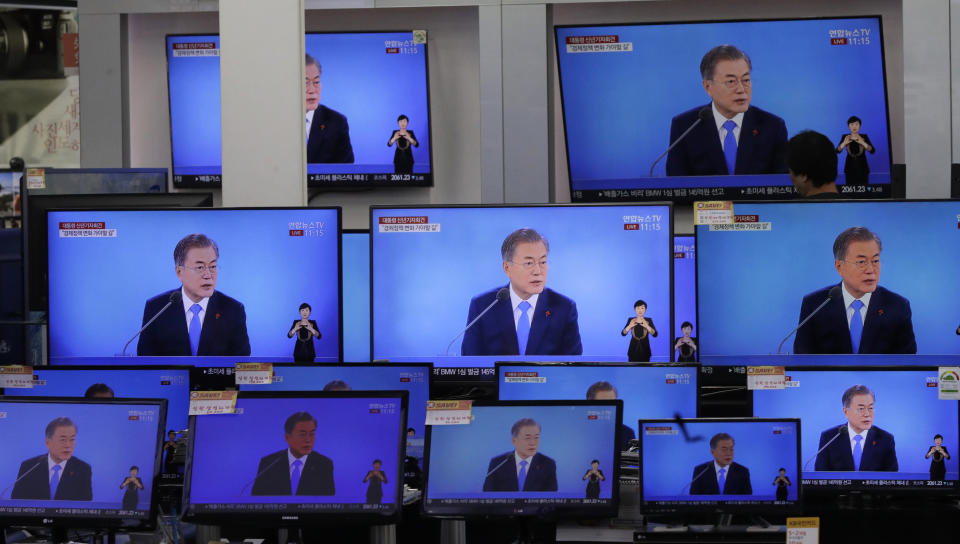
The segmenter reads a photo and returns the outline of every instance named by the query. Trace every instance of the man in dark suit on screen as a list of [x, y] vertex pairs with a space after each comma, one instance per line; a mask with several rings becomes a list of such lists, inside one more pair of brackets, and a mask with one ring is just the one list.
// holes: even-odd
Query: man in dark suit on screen
[[750, 57], [733, 45], [720, 45], [705, 53], [700, 65], [703, 87], [712, 100], [707, 106], [699, 106], [674, 117], [671, 124], [670, 142], [674, 142], [700, 118], [699, 124], [668, 152], [666, 171], [668, 176], [703, 176], [710, 175], [787, 173], [786, 156], [787, 131], [782, 118], [751, 105], [752, 89]]
[[67, 417], [61, 417], [50, 421], [45, 430], [45, 442], [48, 452], [25, 461], [21, 464], [10, 498], [22, 500], [59, 500], [92, 501], [92, 488], [91, 484], [92, 472], [89, 464], [73, 456], [77, 433], [77, 425]]
[[[182, 284], [181, 288], [165, 292], [148, 300], [145, 305], [142, 324], [146, 324], [157, 314], [157, 319], [143, 330], [138, 341], [137, 354], [141, 356], [249, 356], [251, 352], [246, 326], [245, 307], [238, 301], [215, 290], [218, 273], [219, 250], [215, 242], [203, 234], [190, 234], [179, 241], [174, 251], [175, 271]], [[160, 312], [169, 303], [169, 307]]]
[[558, 490], [555, 461], [549, 457], [538, 452], [541, 429], [541, 425], [531, 418], [525, 418], [516, 422], [511, 429], [511, 439], [514, 449], [491, 459], [483, 486], [483, 492], [554, 492]]
[[[842, 279], [839, 292], [818, 312], [797, 331], [794, 343], [794, 352], [798, 354], [917, 354], [910, 304], [906, 298], [879, 286], [881, 242], [876, 234], [863, 227], [852, 227], [842, 232], [836, 239], [833, 247], [836, 269]], [[836, 286], [830, 285], [803, 297], [799, 320], [803, 320], [825, 301]]]
[[728, 433], [718, 433], [711, 438], [710, 443], [711, 453], [713, 460], [694, 467], [690, 488], [690, 495], [710, 494], [747, 495], [752, 494], [752, 488], [749, 469], [737, 463], [733, 462], [735, 441]]
[[511, 233], [503, 242], [501, 252], [503, 269], [510, 281], [509, 286], [492, 289], [473, 298], [469, 306], [467, 323], [471, 322], [492, 304], [497, 301], [483, 316], [466, 331], [461, 348], [461, 355], [581, 355], [583, 351], [579, 330], [576, 303], [569, 298], [546, 287], [549, 244], [543, 236], [533, 229], [523, 228]]
[[308, 412], [297, 412], [287, 418], [284, 427], [284, 436], [289, 448], [263, 457], [260, 461], [251, 494], [255, 496], [272, 495], [276, 496], [287, 495], [335, 495], [332, 459], [313, 451], [316, 436], [317, 422]]
[[873, 425], [875, 396], [867, 386], [858, 384], [850, 387], [842, 395], [843, 412], [848, 422], [839, 427], [831, 427], [821, 433], [815, 465], [815, 471], [898, 471], [898, 462], [896, 454], [894, 435]]
[[322, 89], [320, 65], [312, 55], [306, 54], [305, 58], [306, 112], [305, 116], [307, 143], [307, 163], [353, 163], [355, 159], [350, 138], [347, 118], [339, 112], [320, 104]]

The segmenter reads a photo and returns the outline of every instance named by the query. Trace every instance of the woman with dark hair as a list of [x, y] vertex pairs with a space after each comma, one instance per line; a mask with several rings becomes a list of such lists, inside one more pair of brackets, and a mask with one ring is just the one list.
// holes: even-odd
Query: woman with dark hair
[[302, 319], [293, 321], [292, 327], [288, 332], [288, 338], [297, 337], [293, 353], [294, 362], [314, 362], [315, 358], [315, 350], [313, 340], [315, 338], [319, 339], [321, 335], [315, 320], [309, 319], [312, 309], [308, 303], [305, 302], [300, 305], [299, 310]]
[[366, 504], [380, 504], [383, 495], [382, 484], [388, 482], [385, 474], [381, 469], [382, 462], [378, 459], [373, 461], [373, 469], [367, 472], [363, 480], [363, 484], [369, 482], [366, 494]]
[[674, 348], [677, 352], [677, 362], [696, 362], [697, 358], [697, 338], [692, 336], [693, 325], [688, 321], [684, 321], [681, 325], [682, 336], [675, 339]]
[[779, 468], [778, 475], [772, 483], [777, 486], [776, 491], [776, 501], [786, 501], [788, 498], [788, 486], [792, 485], [791, 481], [786, 475], [786, 468]]
[[943, 439], [942, 435], [936, 434], [934, 437], [934, 445], [929, 448], [924, 458], [933, 457], [929, 468], [930, 474], [930, 479], [936, 481], [943, 481], [945, 478], [946, 467], [945, 466], [945, 460], [951, 458], [946, 448], [942, 445]]
[[138, 475], [139, 469], [136, 465], [129, 468], [130, 475], [121, 483], [120, 488], [126, 487], [122, 500], [122, 510], [136, 510], [138, 505], [138, 491], [144, 489], [142, 480]]
[[595, 459], [591, 461], [591, 468], [587, 470], [582, 479], [587, 481], [589, 477], [586, 489], [586, 498], [591, 499], [598, 499], [600, 492], [600, 481], [605, 481], [605, 477], [599, 467], [599, 460]]
[[414, 160], [412, 148], [420, 146], [413, 131], [406, 129], [410, 119], [405, 115], [401, 114], [397, 120], [399, 129], [393, 131], [391, 137], [388, 141], [388, 147], [396, 145], [394, 158], [395, 174], [413, 174], [413, 168]]
[[875, 153], [875, 148], [866, 134], [860, 132], [861, 126], [861, 120], [856, 116], [851, 116], [847, 122], [850, 132], [842, 137], [836, 149], [837, 153], [841, 153], [846, 148], [847, 156], [844, 167], [844, 171], [846, 179], [846, 185], [867, 185], [869, 175], [869, 166], [864, 152]]
[[649, 340], [651, 336], [656, 337], [658, 333], [651, 318], [645, 317], [645, 312], [647, 308], [646, 302], [642, 300], [637, 300], [634, 305], [636, 316], [628, 319], [626, 324], [621, 333], [622, 336], [631, 335], [631, 339], [628, 347], [628, 360], [631, 362], [649, 362], [651, 357], [651, 350]]

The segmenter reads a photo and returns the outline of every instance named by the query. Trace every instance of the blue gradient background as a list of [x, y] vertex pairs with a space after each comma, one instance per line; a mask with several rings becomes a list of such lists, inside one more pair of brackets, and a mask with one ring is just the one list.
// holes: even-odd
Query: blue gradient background
[[[960, 202], [911, 202], [736, 203], [735, 214], [758, 214], [760, 222], [773, 222], [771, 231], [743, 232], [712, 232], [705, 226], [697, 226], [699, 334], [702, 355], [774, 354], [781, 339], [798, 324], [802, 297], [811, 292], [841, 282], [835, 269], [832, 249], [835, 237], [848, 227], [865, 226], [877, 234], [883, 243], [880, 285], [909, 299], [919, 354], [960, 354], [960, 337], [954, 333], [960, 320], [960, 284], [956, 279], [960, 263]], [[793, 336], [784, 345], [784, 352], [792, 352]]]
[[[803, 430], [802, 451], [803, 461], [814, 458], [818, 449], [820, 435], [824, 430], [833, 429], [846, 422], [842, 409], [842, 395], [845, 390], [855, 384], [865, 384], [876, 395], [874, 424], [894, 435], [900, 473], [920, 473], [923, 480], [929, 476], [930, 459], [923, 459], [928, 449], [933, 443], [933, 436], [938, 433], [944, 436], [943, 444], [952, 456], [946, 462], [947, 478], [956, 480], [958, 476], [958, 456], [953, 452], [960, 452], [957, 401], [938, 400], [937, 387], [927, 387], [927, 378], [937, 379], [937, 370], [861, 371], [843, 371], [789, 370], [786, 375], [799, 382], [800, 386], [774, 391], [753, 391], [753, 414], [758, 417], [801, 417]], [[815, 461], [810, 461], [807, 469], [819, 479], [835, 475], [829, 472], [813, 472]], [[895, 478], [891, 473], [885, 473], [889, 478]]]
[[[800, 482], [797, 457], [797, 430], [794, 422], [769, 422], [743, 421], [739, 422], [687, 422], [686, 427], [691, 436], [701, 436], [704, 440], [697, 442], [686, 442], [676, 422], [643, 423], [643, 426], [670, 427], [678, 430], [676, 435], [649, 435], [641, 432], [642, 448], [642, 493], [644, 501], [665, 500], [703, 500], [708, 497], [729, 500], [775, 500], [776, 487], [771, 484], [777, 476], [779, 468], [786, 468], [786, 474], [793, 485], [788, 487], [788, 500], [796, 500]], [[698, 465], [712, 460], [709, 442], [711, 437], [725, 431], [735, 439], [734, 461], [749, 469], [753, 495], [690, 495], [688, 486], [694, 475], [694, 468]], [[783, 434], [772, 434], [775, 428], [783, 430]]]
[[[369, 165], [368, 172], [393, 172], [394, 147], [385, 145], [398, 125], [396, 119], [402, 113], [409, 117], [408, 129], [413, 130], [420, 145], [414, 149], [414, 172], [430, 172], [430, 129], [427, 84], [426, 45], [411, 45], [418, 54], [386, 54], [386, 40], [412, 40], [411, 32], [378, 33], [305, 34], [305, 48], [322, 66], [322, 86], [321, 103], [347, 116], [356, 165]], [[219, 45], [219, 37], [215, 35], [199, 36], [167, 36], [167, 46], [174, 173], [200, 173], [194, 169], [181, 171], [181, 167], [211, 167], [206, 173], [220, 173], [221, 158], [219, 57], [172, 57], [172, 44], [182, 42], [213, 41]], [[347, 172], [342, 166], [330, 165], [319, 168], [311, 168], [311, 172]], [[351, 172], [364, 170], [350, 167]]]
[[[278, 503], [301, 502], [300, 498], [249, 496], [260, 459], [288, 447], [284, 437], [284, 422], [293, 413], [305, 410], [316, 418], [318, 425], [314, 451], [332, 459], [336, 492], [334, 496], [310, 496], [309, 503], [365, 503], [367, 486], [362, 480], [375, 459], [380, 459], [389, 483], [384, 485], [382, 504], [395, 503], [398, 446], [403, 422], [400, 398], [362, 398], [238, 399], [237, 408], [243, 408], [243, 415], [227, 414], [196, 417], [190, 487], [189, 503]], [[369, 414], [369, 404], [395, 404], [395, 414]], [[250, 483], [241, 498], [240, 490]]]
[[[0, 412], [6, 412], [6, 417], [0, 419], [0, 440], [4, 444], [0, 449], [0, 489], [11, 488], [0, 502], [0, 506], [53, 506], [93, 508], [120, 508], [124, 491], [119, 486], [129, 474], [129, 466], [139, 466], [138, 476], [143, 480], [144, 489], [139, 491], [139, 509], [147, 510], [152, 490], [154, 467], [158, 449], [158, 429], [163, 415], [158, 405], [127, 404], [121, 405], [97, 404], [14, 403], [0, 400]], [[73, 456], [91, 465], [93, 501], [39, 501], [7, 500], [21, 463], [26, 460], [48, 452], [45, 443], [45, 427], [56, 417], [69, 417], [77, 426], [77, 437]], [[132, 421], [127, 418], [130, 410], [155, 411], [154, 421]]]
[[[642, 298], [648, 303], [647, 314], [658, 327], [659, 336], [650, 340], [654, 361], [669, 360], [671, 298], [669, 292], [672, 252], [669, 211], [667, 206], [550, 206], [534, 207], [373, 209], [371, 225], [378, 226], [380, 217], [427, 216], [430, 223], [440, 223], [440, 233], [373, 233], [373, 358], [442, 356], [449, 342], [467, 323], [467, 313], [472, 296], [509, 283], [502, 267], [500, 248], [505, 237], [520, 227], [536, 228], [550, 243], [550, 266], [546, 286], [576, 301], [584, 357], [564, 357], [568, 360], [588, 359], [592, 356], [608, 356], [625, 362], [630, 338], [619, 335], [628, 317], [634, 316], [633, 302]], [[623, 215], [662, 215], [660, 231], [624, 231]], [[459, 355], [460, 338], [450, 348], [451, 355]]]
[[370, 236], [368, 232], [359, 233], [343, 232], [342, 237], [343, 313], [343, 322], [344, 362], [370, 362]]
[[[96, 383], [104, 383], [114, 391], [116, 398], [163, 398], [168, 400], [166, 420], [167, 429], [182, 430], [187, 428], [190, 384], [190, 369], [153, 369], [148, 367], [136, 370], [98, 369], [67, 369], [54, 370], [43, 368], [35, 368], [33, 372], [35, 378], [47, 381], [43, 386], [35, 383], [32, 389], [5, 389], [4, 394], [8, 396], [66, 396], [83, 397], [87, 388]], [[171, 380], [170, 385], [161, 385], [161, 378]]]
[[[698, 332], [696, 310], [696, 261], [695, 236], [674, 236], [674, 337], [682, 336], [681, 323], [688, 321], [693, 324], [693, 330], [690, 336], [697, 337]], [[674, 360], [679, 356], [674, 349]], [[682, 254], [683, 258], [678, 258], [677, 254]]]
[[[606, 480], [601, 482], [599, 498], [611, 498], [611, 482], [615, 471], [613, 466], [615, 445], [616, 409], [612, 406], [530, 406], [476, 407], [472, 409], [473, 420], [470, 424], [432, 426], [429, 448], [427, 495], [428, 499], [451, 498], [534, 498], [545, 497], [584, 498], [587, 482], [582, 479], [593, 459], [598, 459]], [[551, 458], [556, 462], [558, 492], [481, 492], [490, 461], [494, 457], [513, 450], [511, 439], [511, 427], [516, 421], [526, 417], [534, 418], [542, 427], [538, 452]], [[589, 410], [610, 411], [610, 420], [587, 420]]]
[[[572, 190], [608, 187], [612, 182], [646, 176], [656, 156], [668, 148], [671, 120], [677, 114], [711, 102], [703, 87], [699, 67], [703, 55], [716, 45], [730, 43], [747, 53], [752, 61], [753, 92], [751, 104], [784, 118], [789, 137], [807, 128], [824, 133], [835, 143], [848, 131], [846, 120], [853, 114], [864, 120], [862, 129], [876, 146], [876, 153], [867, 157], [873, 173], [887, 173], [883, 180], [888, 181], [890, 160], [879, 18], [630, 25], [557, 28], [557, 39]], [[633, 42], [633, 51], [606, 53], [566, 53], [565, 40], [567, 36], [590, 36], [619, 35], [621, 42]], [[829, 30], [870, 28], [870, 45], [831, 46]], [[654, 171], [655, 176], [665, 176], [665, 158]], [[696, 187], [695, 180], [676, 184]]]
[[[145, 302], [152, 297], [180, 286], [173, 260], [173, 251], [178, 241], [188, 233], [203, 232], [218, 244], [220, 251], [217, 290], [244, 303], [252, 356], [269, 356], [291, 361], [295, 340], [286, 337], [292, 322], [299, 318], [298, 307], [303, 301], [310, 303], [322, 337], [314, 342], [318, 360], [338, 361], [339, 357], [338, 209], [306, 209], [181, 210], [57, 212], [48, 213], [50, 356], [107, 356], [121, 353], [124, 343], [141, 327]], [[62, 221], [106, 221], [106, 228], [118, 228], [117, 238], [89, 239], [59, 238], [58, 223]], [[324, 222], [323, 236], [289, 236], [288, 222]], [[136, 339], [127, 352], [136, 354]]]
[[[585, 400], [587, 389], [597, 381], [608, 381], [617, 388], [618, 396], [624, 403], [623, 422], [636, 432], [638, 419], [671, 418], [679, 414], [685, 418], [694, 418], [697, 414], [697, 367], [660, 367], [626, 366], [621, 367], [528, 365], [524, 366], [498, 366], [499, 400]], [[505, 383], [504, 372], [536, 372], [538, 376], [546, 378], [546, 383]], [[686, 383], [667, 384], [666, 379], [673, 378], [682, 383], [682, 376], [686, 376]]]

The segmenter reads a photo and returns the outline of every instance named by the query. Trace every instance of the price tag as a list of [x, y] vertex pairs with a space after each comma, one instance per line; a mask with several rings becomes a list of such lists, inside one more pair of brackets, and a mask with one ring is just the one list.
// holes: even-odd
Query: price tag
[[243, 363], [237, 362], [235, 369], [235, 383], [238, 385], [263, 385], [273, 383], [273, 372], [272, 363]]
[[787, 519], [787, 535], [786, 544], [819, 544], [819, 517], [788, 518]]
[[26, 388], [33, 388], [33, 367], [24, 365], [9, 365], [7, 366], [0, 366], [0, 388], [17, 388], [21, 389]]
[[694, 203], [694, 225], [730, 225], [734, 223], [733, 203], [730, 201], [698, 201]]
[[427, 38], [427, 30], [413, 30], [412, 35], [412, 40], [414, 44], [426, 44]]
[[471, 418], [472, 400], [439, 400], [437, 401], [427, 401], [425, 425], [455, 425], [470, 424]]
[[956, 400], [960, 399], [960, 367], [939, 367], [938, 372], [938, 392], [940, 400]]
[[25, 173], [27, 182], [27, 189], [45, 189], [45, 170], [42, 168], [28, 168]]
[[190, 393], [189, 415], [231, 414], [235, 412], [237, 396], [237, 391], [195, 391]]
[[783, 366], [751, 366], [747, 368], [747, 386], [748, 390], [780, 390], [785, 389], [785, 370]]

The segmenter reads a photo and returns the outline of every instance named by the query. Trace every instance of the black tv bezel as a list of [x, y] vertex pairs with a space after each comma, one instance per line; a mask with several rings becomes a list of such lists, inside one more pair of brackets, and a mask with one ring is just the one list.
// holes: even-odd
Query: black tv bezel
[[[794, 514], [802, 511], [804, 489], [801, 483], [801, 443], [802, 433], [800, 418], [738, 418], [724, 417], [717, 418], [640, 419], [638, 423], [638, 447], [639, 467], [638, 502], [640, 510], [646, 514], [706, 513], [713, 514], [739, 514], [743, 513], [760, 514]], [[644, 498], [643, 436], [643, 425], [651, 423], [672, 424], [703, 423], [794, 423], [796, 427], [796, 467], [797, 481], [793, 483], [797, 489], [797, 500], [784, 504], [776, 504], [765, 501], [754, 504], [730, 504], [723, 501], [715, 501], [715, 504], [678, 504], [664, 505], [656, 503], [647, 503]], [[708, 458], [705, 452], [704, 458]]]
[[[559, 508], [551, 504], [541, 505], [519, 503], [524, 499], [519, 499], [511, 504], [485, 506], [476, 504], [447, 506], [440, 508], [428, 507], [430, 473], [429, 469], [431, 449], [432, 425], [426, 426], [423, 467], [424, 479], [420, 512], [427, 517], [445, 519], [535, 518], [546, 519], [557, 519], [564, 516], [575, 516], [579, 518], [603, 518], [616, 517], [619, 508], [620, 494], [620, 475], [621, 453], [616, 446], [616, 434], [622, 424], [623, 407], [621, 399], [615, 400], [554, 400], [532, 401], [496, 401], [476, 400], [472, 401], [472, 407], [567, 407], [608, 406], [614, 407], [616, 414], [612, 448], [613, 452], [613, 464], [608, 479], [611, 484], [611, 496], [608, 503], [601, 505], [585, 505], [581, 503], [573, 505], [564, 505]], [[594, 506], [595, 510], [584, 510], [584, 506]]]
[[[166, 430], [167, 399], [132, 398], [112, 399], [87, 399], [80, 397], [20, 397], [0, 396], [1, 402], [57, 404], [99, 404], [122, 405], [150, 405], [157, 406], [160, 413], [158, 419], [151, 488], [149, 511], [147, 518], [134, 520], [130, 518], [91, 516], [63, 516], [47, 512], [33, 515], [19, 514], [7, 516], [0, 512], [0, 522], [8, 526], [22, 525], [26, 526], [64, 528], [99, 528], [133, 530], [153, 530], [156, 526], [159, 507], [159, 488], [162, 465], [162, 447]], [[137, 521], [133, 525], [129, 521]]]
[[[819, 485], [805, 484], [806, 493], [811, 497], [827, 495], [834, 496], [839, 493], [854, 492], [878, 495], [901, 495], [914, 496], [918, 493], [934, 493], [938, 495], [960, 495], [960, 477], [956, 480], [943, 480], [947, 482], [953, 482], [953, 485], [919, 486], [867, 486], [862, 483], [866, 480], [851, 480], [850, 485], [827, 484]], [[823, 366], [784, 366], [785, 373], [788, 377], [792, 372], [929, 372], [939, 375], [939, 367], [927, 365], [919, 366], [894, 365], [888, 366], [841, 365], [825, 365]], [[957, 403], [955, 408], [958, 415], [958, 424], [960, 424], [960, 401], [953, 401]], [[808, 479], [815, 480], [846, 481], [842, 479], [833, 480], [818, 477]], [[756, 408], [751, 390], [751, 406], [755, 414]], [[954, 431], [960, 436], [960, 427]], [[903, 478], [890, 478], [889, 480], [903, 480]], [[801, 465], [801, 480], [803, 470]], [[876, 477], [868, 480], [878, 480]]]
[[[361, 189], [379, 187], [401, 188], [410, 187], [433, 187], [436, 173], [434, 159], [434, 131], [430, 83], [429, 52], [429, 43], [419, 44], [424, 46], [425, 93], [426, 92], [429, 135], [427, 144], [430, 161], [430, 171], [424, 174], [425, 178], [423, 182], [400, 181], [343, 183], [333, 182], [314, 182], [309, 180], [310, 174], [306, 172], [308, 189], [325, 190]], [[172, 185], [178, 189], [193, 188], [222, 188], [222, 159], [220, 181], [206, 183], [202, 182], [176, 182], [173, 142], [174, 137], [172, 127], [172, 108], [170, 96], [170, 72], [169, 39], [179, 37], [202, 37], [211, 36], [220, 37], [219, 31], [208, 33], [167, 33], [164, 37], [165, 69], [167, 89], [167, 107], [168, 129], [170, 137], [170, 172]], [[395, 30], [380, 30], [318, 31], [304, 31], [305, 37], [311, 35], [384, 34], [391, 33], [413, 33], [414, 29], [403, 29]], [[330, 163], [309, 163], [305, 164], [332, 164]]]
[[[232, 211], [274, 211], [281, 210], [292, 211], [299, 210], [304, 211], [335, 210], [337, 218], [337, 263], [338, 279], [337, 283], [338, 305], [338, 360], [343, 360], [343, 314], [342, 309], [343, 303], [342, 252], [342, 241], [341, 237], [343, 217], [343, 212], [340, 206], [312, 206], [308, 207], [213, 207], [209, 208], [181, 207], [113, 208], [102, 209], [96, 208], [79, 209], [73, 208], [54, 210], [58, 212], [164, 212], [171, 212], [204, 211], [209, 212]], [[50, 349], [51, 335], [47, 334], [46, 339], [46, 349], [48, 354], [57, 357], [61, 356], [52, 354]], [[184, 357], [184, 364], [198, 359], [202, 361], [204, 357]], [[48, 294], [50, 277], [49, 268], [49, 247], [48, 250], [48, 269], [46, 281]], [[97, 357], [96, 355], [78, 356], [79, 357]], [[264, 357], [251, 354], [251, 357]], [[108, 358], [113, 356], [106, 355], [102, 357]], [[49, 218], [45, 219], [49, 224]], [[135, 361], [137, 356], [133, 356]]]
[[[513, 208], [575, 208], [618, 207], [642, 207], [663, 206], [667, 207], [669, 218], [668, 264], [669, 268], [669, 301], [670, 333], [672, 339], [674, 332], [673, 328], [674, 290], [673, 236], [675, 216], [674, 203], [669, 201], [651, 201], [635, 203], [626, 202], [620, 203], [568, 203], [560, 204], [556, 203], [536, 204], [499, 204], [481, 205], [477, 204], [419, 205], [387, 206], [373, 205], [369, 207], [368, 223], [370, 227], [369, 261], [370, 265], [370, 355], [372, 360], [379, 360], [374, 350], [374, 343], [376, 339], [374, 327], [375, 320], [374, 309], [375, 304], [374, 273], [374, 238], [376, 231], [373, 219], [376, 210], [447, 209], [490, 209]], [[431, 359], [431, 355], [411, 356], [426, 359]], [[465, 301], [465, 307], [469, 301], [469, 298]], [[667, 359], [673, 359], [671, 354]]]
[[196, 417], [222, 417], [220, 416], [190, 416], [188, 447], [184, 474], [181, 519], [188, 522], [218, 525], [249, 525], [279, 527], [299, 527], [361, 523], [374, 525], [395, 523], [401, 519], [403, 504], [404, 461], [407, 420], [409, 412], [409, 393], [404, 390], [369, 391], [306, 392], [288, 391], [264, 392], [238, 391], [237, 402], [246, 399], [296, 399], [375, 398], [396, 399], [401, 403], [400, 426], [398, 430], [396, 473], [392, 475], [394, 495], [394, 508], [392, 512], [381, 514], [370, 512], [346, 512], [334, 509], [328, 511], [306, 512], [259, 512], [255, 510], [204, 512], [192, 512], [190, 496], [196, 440]]
[[[886, 60], [886, 43], [884, 39], [883, 17], [879, 14], [861, 15], [802, 17], [752, 18], [709, 20], [704, 19], [613, 23], [554, 25], [554, 38], [551, 43], [554, 49], [558, 84], [560, 92], [561, 112], [568, 182], [572, 202], [584, 203], [591, 202], [631, 202], [668, 199], [678, 203], [691, 203], [698, 200], [730, 200], [743, 197], [737, 192], [747, 186], [722, 187], [723, 195], [704, 196], [666, 197], [659, 195], [655, 197], [633, 196], [603, 200], [587, 197], [576, 198], [570, 163], [570, 147], [567, 126], [560, 57], [559, 29], [606, 27], [629, 27], [675, 25], [700, 25], [707, 24], [783, 22], [824, 20], [865, 19], [877, 19], [881, 42], [880, 51], [887, 124], [886, 131], [890, 161], [891, 182], [887, 184], [879, 184], [867, 185], [881, 188], [878, 195], [851, 193], [843, 195], [849, 198], [861, 200], [883, 200], [893, 196], [893, 167], [894, 163], [892, 150], [889, 87]], [[683, 188], [700, 188], [693, 184], [681, 184], [681, 180], [690, 180], [695, 183], [697, 176], [677, 177], [679, 183], [672, 189]], [[785, 195], [759, 195], [754, 195], [757, 200], [781, 200]], [[786, 187], [795, 193], [793, 185], [777, 185], [769, 187]], [[597, 189], [600, 192], [612, 189], [608, 187]]]

